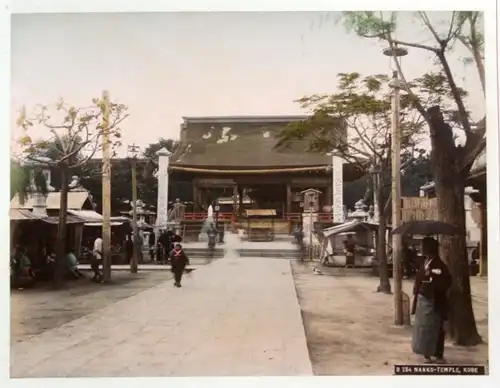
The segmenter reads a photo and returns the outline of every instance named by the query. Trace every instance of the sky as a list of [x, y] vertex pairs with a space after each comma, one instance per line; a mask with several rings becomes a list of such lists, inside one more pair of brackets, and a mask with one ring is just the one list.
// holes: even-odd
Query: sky
[[[160, 138], [178, 138], [182, 116], [270, 115], [304, 114], [294, 100], [308, 94], [335, 92], [337, 73], [355, 71], [367, 75], [379, 73], [391, 74], [390, 60], [381, 53], [383, 45], [377, 41], [358, 38], [337, 21], [340, 13], [298, 12], [277, 12], [201, 13], [130, 13], [20, 14], [12, 16], [11, 59], [12, 99], [11, 103], [13, 139], [20, 134], [14, 123], [23, 104], [29, 109], [39, 104], [52, 104], [60, 98], [76, 106], [86, 106], [105, 89], [109, 91], [112, 100], [127, 105], [129, 116], [123, 124], [123, 143], [144, 147]], [[465, 52], [458, 50], [451, 57], [452, 67], [459, 84], [469, 91], [468, 105], [474, 119], [480, 119], [485, 113], [484, 99], [475, 67], [461, 64], [460, 57]], [[412, 79], [434, 69], [429, 53], [418, 49], [411, 49], [401, 62], [407, 79]], [[421, 26], [413, 22], [409, 12], [400, 15], [400, 24], [405, 27], [397, 32], [397, 39], [422, 43], [431, 43]], [[446, 17], [448, 13], [434, 12], [431, 19], [438, 21]]]

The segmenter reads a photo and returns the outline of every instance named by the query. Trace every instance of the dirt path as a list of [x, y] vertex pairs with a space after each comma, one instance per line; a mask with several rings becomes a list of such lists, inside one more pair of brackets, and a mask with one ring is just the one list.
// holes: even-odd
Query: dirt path
[[[341, 274], [338, 269], [322, 269], [324, 276], [313, 275], [311, 263], [292, 262], [294, 277], [305, 328], [310, 357], [315, 375], [391, 375], [394, 364], [417, 364], [421, 360], [411, 352], [411, 328], [397, 328], [393, 326], [393, 296], [374, 293], [379, 279], [370, 276], [351, 272]], [[488, 361], [488, 348], [486, 344], [471, 348], [454, 347], [451, 343], [446, 343], [445, 355], [450, 362], [461, 364], [473, 364], [486, 365]], [[479, 332], [487, 342], [487, 281], [480, 278], [472, 278], [474, 306]], [[412, 281], [404, 281], [404, 290], [409, 293], [412, 287]]]

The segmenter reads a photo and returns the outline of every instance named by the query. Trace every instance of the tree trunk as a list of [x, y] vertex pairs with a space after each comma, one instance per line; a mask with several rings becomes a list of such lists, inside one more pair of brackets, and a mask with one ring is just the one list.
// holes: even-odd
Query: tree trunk
[[377, 243], [376, 250], [378, 265], [380, 283], [377, 291], [382, 292], [387, 294], [391, 294], [391, 285], [389, 279], [386, 245], [386, 217], [382, 214], [379, 221], [377, 236]]
[[389, 279], [386, 244], [386, 231], [387, 224], [386, 209], [383, 202], [381, 186], [373, 189], [377, 191], [377, 204], [379, 211], [379, 222], [377, 234], [376, 254], [377, 256], [379, 276], [380, 282], [377, 291], [389, 294], [391, 293], [391, 285]]
[[430, 121], [431, 149], [431, 167], [433, 172], [438, 206], [438, 220], [457, 226], [461, 232], [458, 236], [440, 236], [440, 253], [450, 270], [453, 279], [453, 283], [450, 292], [450, 314], [449, 321], [450, 335], [456, 344], [466, 346], [475, 345], [482, 342], [476, 326], [472, 304], [468, 258], [467, 259], [464, 195], [465, 178], [461, 168], [461, 163], [458, 150], [455, 146], [452, 130], [445, 122], [439, 107], [433, 107], [428, 109]]
[[58, 226], [56, 244], [56, 257], [54, 279], [54, 287], [59, 289], [62, 285], [64, 280], [64, 274], [67, 238], [67, 223], [66, 225], [67, 217], [68, 195], [68, 186], [67, 181], [68, 171], [66, 166], [61, 166], [61, 180], [60, 203]]

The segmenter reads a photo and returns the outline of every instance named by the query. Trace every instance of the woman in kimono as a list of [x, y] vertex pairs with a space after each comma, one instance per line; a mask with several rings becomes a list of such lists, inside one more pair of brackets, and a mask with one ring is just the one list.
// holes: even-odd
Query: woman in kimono
[[[415, 321], [413, 330], [412, 349], [414, 353], [424, 356], [426, 363], [444, 363], [444, 349], [445, 335], [443, 324], [447, 319], [448, 307], [447, 292], [451, 285], [452, 281], [450, 271], [444, 262], [440, 259], [438, 251], [438, 243], [434, 238], [427, 237], [422, 240], [422, 252], [424, 259], [416, 276], [413, 293], [415, 297], [411, 313], [415, 315]], [[434, 361], [431, 357], [435, 357]]]

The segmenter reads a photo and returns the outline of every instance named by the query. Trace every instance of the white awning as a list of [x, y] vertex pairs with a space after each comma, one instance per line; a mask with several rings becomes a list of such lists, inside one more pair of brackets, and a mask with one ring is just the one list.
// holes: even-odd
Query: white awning
[[101, 222], [101, 224], [103, 219], [102, 215], [92, 210], [68, 210], [68, 213], [75, 215], [85, 220], [85, 223], [90, 223]]
[[378, 227], [377, 223], [368, 222], [364, 222], [356, 220], [352, 220], [339, 225], [327, 228], [322, 231], [324, 236], [324, 237], [328, 237], [341, 234], [348, 232], [355, 232], [359, 230], [369, 230], [376, 231]]
[[[84, 226], [98, 227], [102, 227], [102, 221], [98, 222], [85, 222]], [[110, 222], [110, 226], [118, 226], [123, 225], [123, 222]]]

